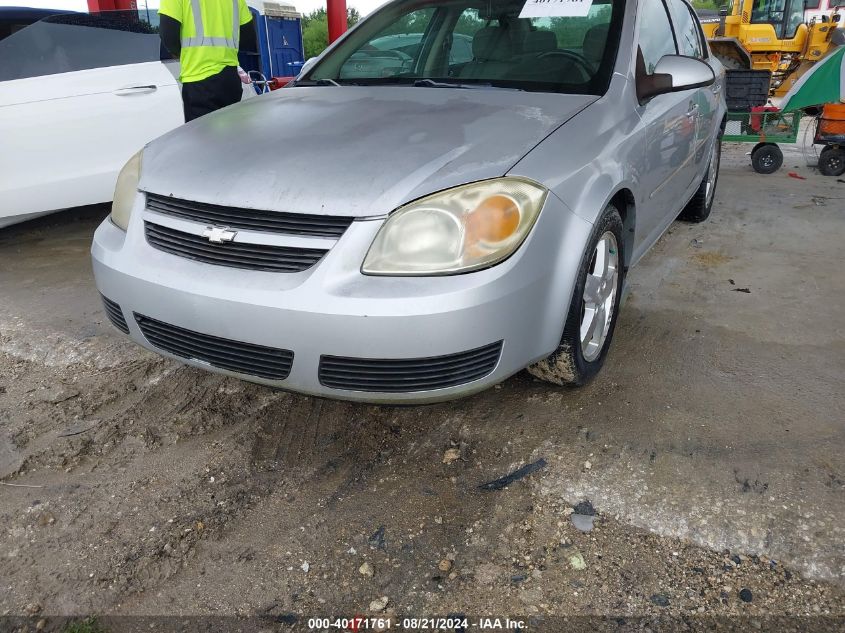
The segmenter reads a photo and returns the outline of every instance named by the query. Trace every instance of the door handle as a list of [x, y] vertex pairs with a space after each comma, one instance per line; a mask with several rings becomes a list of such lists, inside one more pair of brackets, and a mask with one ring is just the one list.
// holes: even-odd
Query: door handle
[[141, 94], [153, 92], [157, 90], [157, 85], [139, 85], [137, 86], [129, 86], [118, 89], [114, 91], [114, 94], [120, 96], [126, 96], [134, 94]]
[[687, 113], [687, 117], [693, 117], [697, 115], [699, 110], [699, 105], [697, 104], [692, 104], [690, 107], [689, 111]]

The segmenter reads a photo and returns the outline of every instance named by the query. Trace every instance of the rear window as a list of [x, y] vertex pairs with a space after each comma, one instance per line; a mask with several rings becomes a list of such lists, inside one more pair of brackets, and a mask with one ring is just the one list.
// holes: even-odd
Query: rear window
[[0, 42], [0, 81], [10, 80], [64, 73], [97, 68], [161, 60], [161, 46], [157, 29], [135, 11], [92, 14], [68, 14], [51, 16], [17, 31]]

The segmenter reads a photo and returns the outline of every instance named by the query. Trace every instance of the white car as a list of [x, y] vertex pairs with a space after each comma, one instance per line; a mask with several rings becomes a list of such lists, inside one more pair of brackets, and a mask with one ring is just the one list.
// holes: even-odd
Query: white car
[[61, 209], [109, 201], [113, 195], [118, 172], [128, 159], [147, 143], [185, 122], [178, 80], [179, 66], [177, 61], [164, 62], [158, 33], [134, 12], [56, 14], [20, 30], [0, 41], [0, 228]]

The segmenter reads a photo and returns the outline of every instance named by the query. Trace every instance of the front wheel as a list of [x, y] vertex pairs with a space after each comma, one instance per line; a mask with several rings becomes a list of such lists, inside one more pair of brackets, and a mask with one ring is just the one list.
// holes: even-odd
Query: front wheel
[[562, 336], [557, 349], [547, 358], [527, 368], [529, 373], [543, 380], [561, 385], [584, 385], [597, 374], [603, 365], [613, 334], [618, 314], [618, 306], [624, 279], [623, 225], [619, 211], [611, 204], [605, 210], [595, 227], [589, 244], [582, 260]]

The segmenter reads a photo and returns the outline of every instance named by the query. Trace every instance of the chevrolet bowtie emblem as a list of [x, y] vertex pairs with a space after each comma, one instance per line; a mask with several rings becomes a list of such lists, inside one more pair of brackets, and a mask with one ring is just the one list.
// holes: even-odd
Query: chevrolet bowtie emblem
[[202, 235], [204, 237], [213, 243], [225, 243], [232, 242], [237, 234], [237, 231], [232, 230], [227, 227], [213, 227], [209, 226], [205, 230]]

